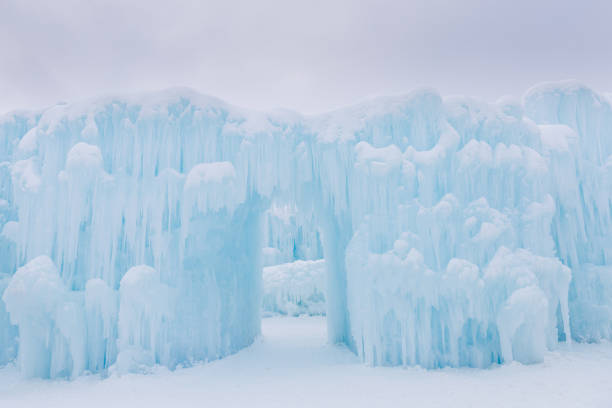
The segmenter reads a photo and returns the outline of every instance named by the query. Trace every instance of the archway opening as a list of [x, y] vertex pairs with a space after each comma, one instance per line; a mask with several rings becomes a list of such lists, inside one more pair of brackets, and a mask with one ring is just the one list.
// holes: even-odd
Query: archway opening
[[344, 262], [346, 243], [341, 238], [341, 228], [348, 228], [329, 212], [318, 209], [299, 207], [296, 203], [273, 200], [270, 206], [264, 213], [262, 219], [261, 261], [262, 267], [262, 319], [281, 316], [300, 317], [317, 317], [326, 319], [327, 339], [329, 343], [350, 345], [346, 299], [346, 274]]

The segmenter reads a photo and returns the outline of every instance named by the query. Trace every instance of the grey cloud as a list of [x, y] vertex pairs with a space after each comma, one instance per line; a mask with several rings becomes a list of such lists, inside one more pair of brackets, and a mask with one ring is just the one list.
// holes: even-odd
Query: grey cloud
[[0, 111], [22, 107], [32, 107], [99, 94], [129, 92], [185, 85], [240, 105], [262, 109], [280, 106], [307, 112], [323, 111], [370, 95], [403, 93], [421, 84], [436, 87], [444, 94], [464, 93], [493, 100], [504, 94], [518, 95], [537, 81], [576, 78], [600, 90], [612, 90], [612, 47], [608, 45], [612, 34], [612, 2], [597, 0], [581, 2], [544, 0], [488, 1], [483, 0], [341, 1], [174, 1], [53, 1], [7, 0], [0, 2]]

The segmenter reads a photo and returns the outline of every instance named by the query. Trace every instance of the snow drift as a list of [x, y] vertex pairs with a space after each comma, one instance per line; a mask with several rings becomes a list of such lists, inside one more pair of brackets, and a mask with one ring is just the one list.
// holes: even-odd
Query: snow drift
[[[4, 289], [0, 310], [0, 364], [16, 357], [25, 376], [72, 377], [84, 372], [141, 371], [156, 363], [171, 367], [219, 358], [248, 346], [259, 333], [262, 265], [325, 257], [328, 339], [346, 344], [368, 363], [433, 367], [466, 365], [482, 367], [513, 360], [535, 362], [560, 341], [612, 339], [612, 109], [607, 98], [573, 81], [535, 86], [520, 101], [506, 98], [492, 104], [464, 97], [442, 98], [433, 90], [423, 89], [401, 97], [381, 98], [318, 116], [304, 116], [290, 112], [259, 113], [236, 108], [218, 100], [183, 89], [119, 98], [104, 98], [28, 112], [13, 112], [0, 117], [0, 289]], [[293, 218], [286, 222], [269, 215], [289, 207]]]

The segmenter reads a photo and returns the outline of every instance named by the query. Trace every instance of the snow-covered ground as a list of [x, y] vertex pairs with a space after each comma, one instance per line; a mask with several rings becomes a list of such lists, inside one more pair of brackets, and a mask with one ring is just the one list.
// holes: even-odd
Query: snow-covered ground
[[325, 317], [276, 317], [262, 320], [263, 336], [252, 346], [232, 356], [205, 365], [169, 372], [161, 368], [152, 374], [115, 376], [102, 380], [97, 376], [84, 376], [72, 381], [21, 380], [15, 367], [0, 368], [0, 407], [114, 407], [403, 407], [553, 407], [612, 408], [612, 344], [576, 344], [547, 354], [543, 363], [534, 365], [511, 364], [489, 369], [458, 369], [426, 370], [418, 368], [373, 368], [362, 365], [355, 356], [344, 348], [326, 345]]

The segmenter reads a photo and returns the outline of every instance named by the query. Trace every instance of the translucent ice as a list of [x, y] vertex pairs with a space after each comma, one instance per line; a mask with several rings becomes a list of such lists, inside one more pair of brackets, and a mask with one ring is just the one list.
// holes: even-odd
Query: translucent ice
[[[102, 98], [29, 112], [13, 112], [0, 117], [0, 288], [5, 288], [0, 307], [0, 364], [16, 357], [25, 376], [72, 377], [83, 372], [142, 371], [154, 364], [172, 367], [219, 358], [249, 345], [259, 333], [263, 266], [325, 257], [325, 298], [329, 341], [344, 343], [370, 364], [480, 367], [509, 361], [534, 362], [560, 341], [612, 339], [612, 109], [607, 98], [579, 84], [566, 82], [535, 86], [520, 100], [505, 97], [492, 104], [465, 97], [443, 98], [428, 88], [403, 96], [377, 99], [321, 115], [307, 116], [285, 111], [266, 113], [243, 110], [183, 88], [122, 98]], [[298, 285], [282, 293], [301, 293]]]
[[317, 315], [325, 314], [325, 294], [326, 288], [325, 265], [323, 260], [309, 261], [298, 260], [294, 262], [270, 266], [263, 268], [263, 308], [265, 312], [297, 316], [302, 314]]
[[81, 373], [84, 368], [85, 349], [84, 351], [85, 336], [84, 317], [82, 313], [82, 300], [79, 293], [67, 291], [54, 264], [49, 257], [43, 255], [37, 257], [18, 269], [5, 291], [2, 298], [13, 324], [19, 328], [19, 364], [24, 375], [47, 378]]

